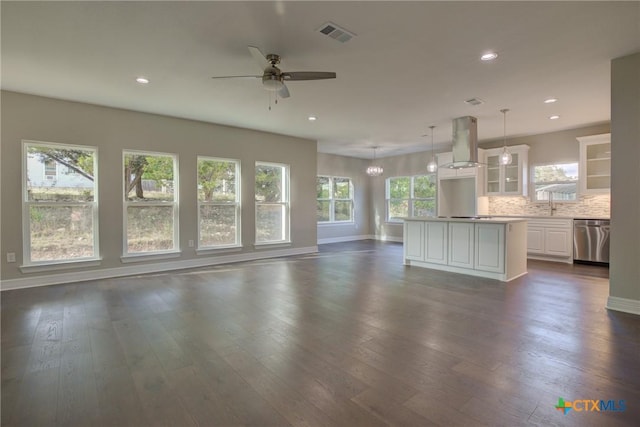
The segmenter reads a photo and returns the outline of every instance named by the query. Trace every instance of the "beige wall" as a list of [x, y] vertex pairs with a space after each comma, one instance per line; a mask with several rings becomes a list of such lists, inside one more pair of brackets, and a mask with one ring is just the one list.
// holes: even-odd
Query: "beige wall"
[[[22, 260], [21, 209], [21, 139], [94, 146], [98, 147], [99, 164], [100, 250], [103, 259], [99, 269], [121, 267], [122, 243], [122, 149], [133, 149], [172, 153], [179, 155], [180, 215], [180, 260], [201, 259], [187, 244], [188, 240], [197, 240], [196, 156], [201, 155], [237, 159], [241, 160], [242, 180], [242, 252], [254, 252], [254, 167], [256, 160], [290, 164], [291, 190], [291, 248], [314, 248], [317, 242], [315, 188], [317, 147], [315, 141], [194, 121], [40, 97], [10, 92], [2, 92], [1, 107], [2, 121], [1, 164], [2, 200], [1, 215], [2, 280], [24, 277], [18, 268]], [[16, 252], [18, 263], [6, 263], [6, 252]], [[28, 273], [29, 278], [44, 273]]]
[[370, 164], [368, 160], [322, 153], [317, 154], [317, 171], [318, 175], [345, 177], [352, 179], [354, 187], [354, 223], [332, 225], [326, 224], [318, 225], [318, 242], [363, 238], [371, 236], [370, 221], [371, 204], [370, 199], [370, 182], [371, 178], [366, 175], [366, 168]]
[[[640, 52], [629, 56], [612, 60], [612, 120], [611, 124], [612, 142], [611, 243], [610, 286], [610, 297], [621, 298], [635, 302], [635, 312], [640, 314], [640, 266], [638, 254], [638, 248], [640, 244]], [[610, 298], [608, 306], [616, 305]]]

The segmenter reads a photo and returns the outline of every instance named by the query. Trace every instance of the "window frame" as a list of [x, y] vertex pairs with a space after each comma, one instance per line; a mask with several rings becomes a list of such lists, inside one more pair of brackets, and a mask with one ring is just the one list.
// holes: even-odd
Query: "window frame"
[[[97, 261], [101, 260], [99, 240], [99, 194], [98, 161], [98, 147], [85, 145], [59, 143], [31, 140], [22, 140], [22, 190], [22, 224], [23, 256], [21, 268], [23, 272], [38, 271], [42, 268], [61, 266], [72, 266], [76, 264], [81, 267], [90, 264], [97, 265]], [[76, 201], [72, 202], [58, 202], [54, 201], [42, 202], [29, 201], [28, 150], [32, 146], [63, 149], [75, 149], [93, 152], [93, 201], [87, 202]], [[78, 206], [91, 208], [93, 256], [68, 259], [37, 261], [31, 261], [31, 206], [50, 207]], [[42, 180], [48, 181], [45, 171], [45, 166], [43, 163]], [[56, 177], [57, 179], [58, 168], [56, 162]]]
[[[122, 149], [121, 177], [122, 211], [123, 224], [122, 237], [122, 253], [121, 260], [124, 262], [166, 257], [168, 255], [180, 255], [179, 224], [179, 155], [174, 153], [158, 152], [145, 150]], [[125, 186], [124, 178], [126, 154], [165, 157], [169, 157], [173, 158], [173, 190], [174, 198], [172, 202], [167, 201], [145, 202], [127, 200], [127, 193], [124, 192]], [[173, 233], [173, 245], [172, 249], [141, 252], [128, 252], [128, 218], [127, 214], [129, 206], [164, 207], [172, 205]]]
[[562, 161], [558, 162], [552, 162], [540, 163], [532, 165], [530, 169], [530, 187], [531, 185], [530, 199], [531, 203], [540, 204], [549, 204], [549, 199], [538, 199], [537, 196], [535, 176], [535, 171], [537, 167], [552, 166], [558, 165], [575, 164], [577, 172], [577, 179], [574, 181], [561, 181], [551, 182], [547, 184], [575, 184], [576, 188], [575, 194], [577, 198], [564, 200], [560, 199], [553, 199], [552, 203], [564, 203], [571, 204], [579, 202], [580, 194], [579, 181], [580, 183], [580, 170], [578, 161]]
[[[385, 222], [393, 224], [400, 224], [404, 222], [400, 217], [390, 217], [391, 207], [391, 201], [407, 201], [407, 211], [408, 217], [414, 216], [414, 203], [417, 201], [426, 201], [433, 200], [435, 203], [435, 212], [437, 212], [437, 194], [432, 198], [415, 197], [415, 178], [427, 176], [427, 177], [431, 177], [437, 187], [437, 179], [435, 173], [427, 173], [423, 174], [394, 176], [388, 177], [385, 181], [385, 197], [386, 213]], [[402, 178], [409, 178], [409, 191], [408, 198], [398, 198], [390, 199], [390, 184], [392, 179], [400, 179]]]
[[[254, 193], [254, 212], [255, 216], [254, 225], [254, 246], [260, 246], [287, 244], [291, 244], [290, 235], [290, 165], [286, 164], [261, 161], [256, 161], [254, 167], [254, 181], [253, 185]], [[255, 172], [259, 166], [277, 167], [282, 169], [282, 182], [283, 190], [281, 193], [281, 199], [285, 199], [278, 202], [261, 202], [256, 199], [257, 196], [255, 192], [256, 180]], [[279, 240], [258, 241], [258, 206], [277, 205], [282, 207], [283, 215], [282, 221], [283, 239]]]
[[[341, 176], [317, 175], [316, 180], [316, 187], [318, 178], [329, 178], [329, 198], [317, 198], [317, 202], [324, 201], [329, 201], [330, 208], [329, 211], [329, 221], [317, 221], [318, 225], [352, 224], [355, 222], [355, 203], [353, 178]], [[343, 179], [349, 181], [349, 198], [336, 198], [334, 194], [334, 179]], [[350, 210], [350, 220], [335, 220], [335, 202], [350, 202], [351, 207]]]
[[[197, 211], [197, 240], [196, 251], [205, 251], [221, 249], [237, 248], [242, 247], [241, 234], [241, 161], [237, 159], [233, 159], [205, 156], [198, 155], [196, 161], [196, 187]], [[200, 180], [198, 174], [199, 165], [201, 160], [231, 163], [235, 163], [235, 202], [229, 202], [212, 201], [208, 202], [200, 200], [199, 191]], [[235, 204], [235, 243], [231, 244], [217, 245], [201, 245], [201, 206], [229, 206]]]

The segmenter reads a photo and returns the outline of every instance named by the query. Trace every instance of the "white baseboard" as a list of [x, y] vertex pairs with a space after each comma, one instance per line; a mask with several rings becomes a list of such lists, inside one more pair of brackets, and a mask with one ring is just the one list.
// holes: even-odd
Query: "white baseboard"
[[120, 267], [81, 271], [4, 280], [0, 281], [0, 291], [9, 290], [85, 281], [160, 272], [210, 266], [239, 262], [314, 253], [318, 252], [318, 246], [310, 246], [312, 247], [293, 248], [274, 250], [264, 250], [237, 254], [203, 257], [185, 260], [133, 265]]
[[633, 314], [640, 315], [640, 300], [636, 300], [624, 298], [609, 296], [606, 307], [608, 309]]
[[375, 238], [376, 240], [403, 243], [403, 238], [402, 236], [398, 237], [390, 236], [386, 236], [376, 235]]
[[527, 259], [539, 260], [543, 261], [556, 262], [570, 264], [574, 263], [573, 262], [573, 258], [571, 257], [559, 257], [540, 255], [535, 254], [531, 254], [527, 253]]
[[338, 243], [351, 241], [364, 240], [375, 239], [375, 236], [371, 235], [355, 235], [351, 236], [345, 236], [332, 238], [328, 238], [318, 239], [318, 244]]

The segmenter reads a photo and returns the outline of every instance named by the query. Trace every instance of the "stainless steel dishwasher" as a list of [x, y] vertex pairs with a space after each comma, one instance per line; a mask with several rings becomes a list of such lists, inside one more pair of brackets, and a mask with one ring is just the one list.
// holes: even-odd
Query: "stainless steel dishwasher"
[[574, 261], [581, 261], [601, 263], [609, 263], [609, 247], [610, 225], [610, 220], [594, 219], [574, 219], [574, 246], [573, 255]]

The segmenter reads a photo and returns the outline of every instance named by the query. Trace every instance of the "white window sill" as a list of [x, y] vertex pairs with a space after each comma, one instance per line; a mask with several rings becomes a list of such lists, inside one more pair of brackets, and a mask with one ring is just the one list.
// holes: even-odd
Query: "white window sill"
[[177, 258], [181, 256], [181, 251], [170, 251], [172, 252], [153, 253], [129, 254], [121, 256], [121, 263], [129, 263], [142, 262], [152, 260], [169, 259], [173, 258]]
[[255, 243], [254, 246], [255, 249], [267, 249], [285, 247], [289, 247], [293, 244], [292, 243], [291, 241], [282, 241], [278, 242], [273, 242]]
[[317, 223], [318, 227], [337, 226], [352, 226], [356, 225], [356, 223], [352, 221], [342, 221], [340, 222], [325, 222]]
[[223, 253], [239, 252], [243, 249], [241, 245], [236, 245], [232, 246], [210, 247], [206, 248], [196, 249], [196, 255], [208, 255], [212, 254]]
[[19, 266], [20, 271], [23, 273], [32, 273], [48, 271], [72, 269], [76, 268], [93, 267], [101, 265], [101, 258], [94, 258], [80, 261], [56, 261], [45, 263], [32, 264]]
[[403, 225], [404, 223], [404, 221], [385, 221], [385, 224], [388, 225]]

